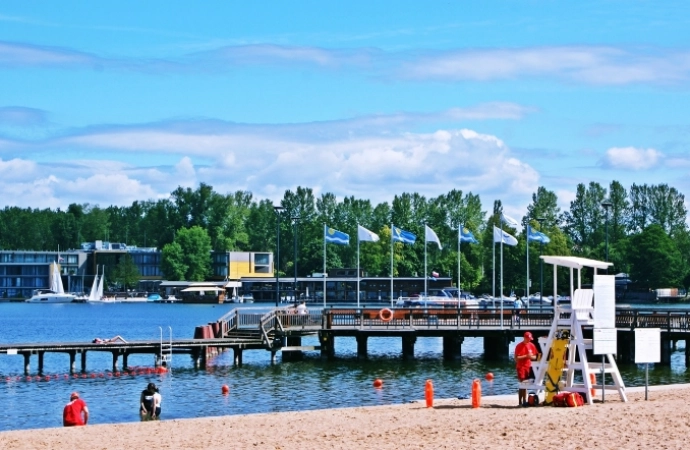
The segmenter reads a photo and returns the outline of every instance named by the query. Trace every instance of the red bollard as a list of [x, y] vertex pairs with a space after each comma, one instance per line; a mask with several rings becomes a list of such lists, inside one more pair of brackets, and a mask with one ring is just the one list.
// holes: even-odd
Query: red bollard
[[481, 383], [479, 379], [475, 379], [473, 382], [472, 389], [472, 407], [475, 408], [479, 408], [481, 405]]
[[429, 408], [433, 407], [434, 392], [432, 380], [427, 380], [426, 382], [425, 389], [425, 393], [426, 407]]

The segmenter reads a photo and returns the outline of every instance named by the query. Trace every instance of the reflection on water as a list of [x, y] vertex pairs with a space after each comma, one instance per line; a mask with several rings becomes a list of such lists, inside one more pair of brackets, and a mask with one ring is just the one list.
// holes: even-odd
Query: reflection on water
[[[481, 378], [483, 395], [515, 393], [515, 379], [512, 359], [501, 363], [484, 361], [482, 338], [467, 338], [462, 345], [462, 361], [443, 361], [442, 356], [442, 340], [438, 338], [418, 338], [415, 348], [415, 360], [401, 361], [401, 339], [373, 338], [369, 340], [369, 359], [358, 361], [356, 339], [339, 337], [336, 341], [336, 361], [322, 361], [318, 352], [307, 352], [302, 362], [270, 364], [270, 353], [262, 351], [245, 351], [243, 367], [234, 367], [232, 352], [223, 353], [211, 361], [207, 370], [195, 371], [188, 355], [174, 355], [172, 374], [109, 377], [110, 354], [88, 354], [86, 378], [65, 378], [68, 365], [68, 355], [52, 354], [45, 357], [45, 373], [51, 376], [51, 381], [24, 381], [21, 356], [0, 355], [0, 395], [4, 406], [0, 412], [0, 430], [61, 426], [61, 408], [67, 401], [71, 391], [78, 390], [89, 404], [93, 424], [138, 421], [138, 395], [149, 381], [157, 382], [163, 396], [163, 419], [314, 409], [403, 403], [424, 398], [424, 381], [432, 378], [437, 398], [469, 397], [473, 379]], [[158, 339], [161, 327], [167, 333], [168, 326], [172, 327], [174, 337], [191, 337], [195, 326], [215, 320], [230, 309], [230, 305], [121, 304], [117, 305], [46, 305], [0, 304], [0, 342], [89, 341], [95, 337], [111, 337], [120, 333], [127, 339]], [[684, 363], [684, 342], [679, 342], [678, 349], [673, 353], [671, 367], [655, 366], [650, 367], [650, 384], [690, 383]], [[623, 365], [619, 369], [627, 386], [644, 385], [645, 366]], [[151, 355], [131, 355], [129, 362], [132, 366], [152, 367]], [[383, 389], [375, 389], [372, 384], [377, 377], [384, 381]], [[318, 345], [317, 338], [304, 338], [303, 345]], [[231, 388], [228, 396], [221, 395], [221, 388], [225, 383]], [[490, 383], [484, 380], [486, 372], [493, 372], [495, 379]]]

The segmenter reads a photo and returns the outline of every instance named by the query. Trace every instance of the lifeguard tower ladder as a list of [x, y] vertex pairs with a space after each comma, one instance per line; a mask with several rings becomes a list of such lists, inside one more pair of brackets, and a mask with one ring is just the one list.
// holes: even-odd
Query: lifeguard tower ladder
[[[615, 277], [611, 275], [600, 275], [596, 273], [597, 269], [606, 269], [611, 263], [576, 257], [554, 256], [541, 256], [545, 263], [553, 264], [553, 291], [557, 294], [557, 267], [566, 267], [570, 269], [570, 291], [571, 305], [560, 306], [554, 298], [554, 318], [547, 337], [538, 338], [541, 355], [540, 359], [532, 364], [536, 380], [519, 383], [519, 388], [538, 392], [546, 391], [545, 403], [549, 404], [552, 397], [559, 391], [578, 392], [584, 394], [589, 405], [593, 403], [592, 389], [617, 390], [623, 402], [627, 402], [624, 384], [612, 353], [604, 355], [605, 362], [589, 363], [586, 351], [593, 349], [593, 339], [585, 339], [583, 330], [595, 328], [595, 308], [601, 308], [596, 317], [615, 317]], [[581, 270], [587, 268], [593, 268], [593, 289], [581, 289]], [[596, 384], [592, 382], [602, 371], [602, 363], [605, 374], [610, 374], [614, 385]], [[581, 374], [581, 381], [575, 382], [575, 376]]]

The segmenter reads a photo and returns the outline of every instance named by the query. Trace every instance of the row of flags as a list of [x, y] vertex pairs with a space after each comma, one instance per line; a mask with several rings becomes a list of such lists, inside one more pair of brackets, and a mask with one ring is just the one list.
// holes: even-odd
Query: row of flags
[[[349, 235], [345, 233], [326, 226], [324, 224], [324, 238], [327, 243], [342, 245], [349, 245]], [[407, 244], [414, 244], [416, 241], [416, 235], [410, 232], [394, 226], [392, 226], [392, 241]], [[358, 241], [365, 241], [376, 242], [380, 240], [379, 236], [375, 233], [358, 224]], [[427, 243], [432, 242], [437, 244], [439, 249], [443, 248], [436, 233], [429, 227], [425, 224], [425, 238]], [[478, 243], [471, 232], [467, 228], [463, 228], [460, 233], [460, 242]]]
[[[324, 237], [327, 243], [342, 245], [349, 245], [350, 238], [348, 234], [328, 227], [324, 225]], [[393, 226], [392, 241], [407, 244], [414, 244], [417, 236], [412, 233]], [[502, 229], [494, 226], [494, 243], [501, 243], [511, 246], [515, 246], [518, 242], [516, 238]], [[528, 224], [527, 229], [527, 238], [529, 242], [538, 242], [543, 244], [547, 244], [551, 241], [548, 236], [541, 232], [534, 230]], [[358, 226], [358, 240], [364, 242], [378, 242], [380, 239], [377, 234], [359, 225]], [[479, 243], [469, 229], [464, 227], [460, 229], [459, 239], [461, 243]], [[425, 224], [425, 234], [426, 242], [432, 242], [437, 244], [439, 249], [443, 248], [436, 233], [429, 227]], [[514, 222], [516, 227], [518, 222]]]

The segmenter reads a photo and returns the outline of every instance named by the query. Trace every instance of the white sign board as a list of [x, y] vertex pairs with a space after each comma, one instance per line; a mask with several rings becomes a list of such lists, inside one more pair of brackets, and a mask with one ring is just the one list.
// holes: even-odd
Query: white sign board
[[661, 330], [658, 328], [639, 328], [635, 330], [635, 363], [639, 364], [646, 363], [657, 363], [661, 361], [660, 340], [660, 336]]
[[593, 354], [598, 355], [617, 354], [617, 331], [615, 328], [611, 329], [602, 329], [594, 328], [593, 333]]
[[7, 355], [16, 355], [18, 354], [18, 350], [16, 349], [7, 349]]
[[595, 275], [594, 280], [594, 312], [593, 316], [595, 328], [600, 328], [604, 329], [615, 328], [615, 275]]

